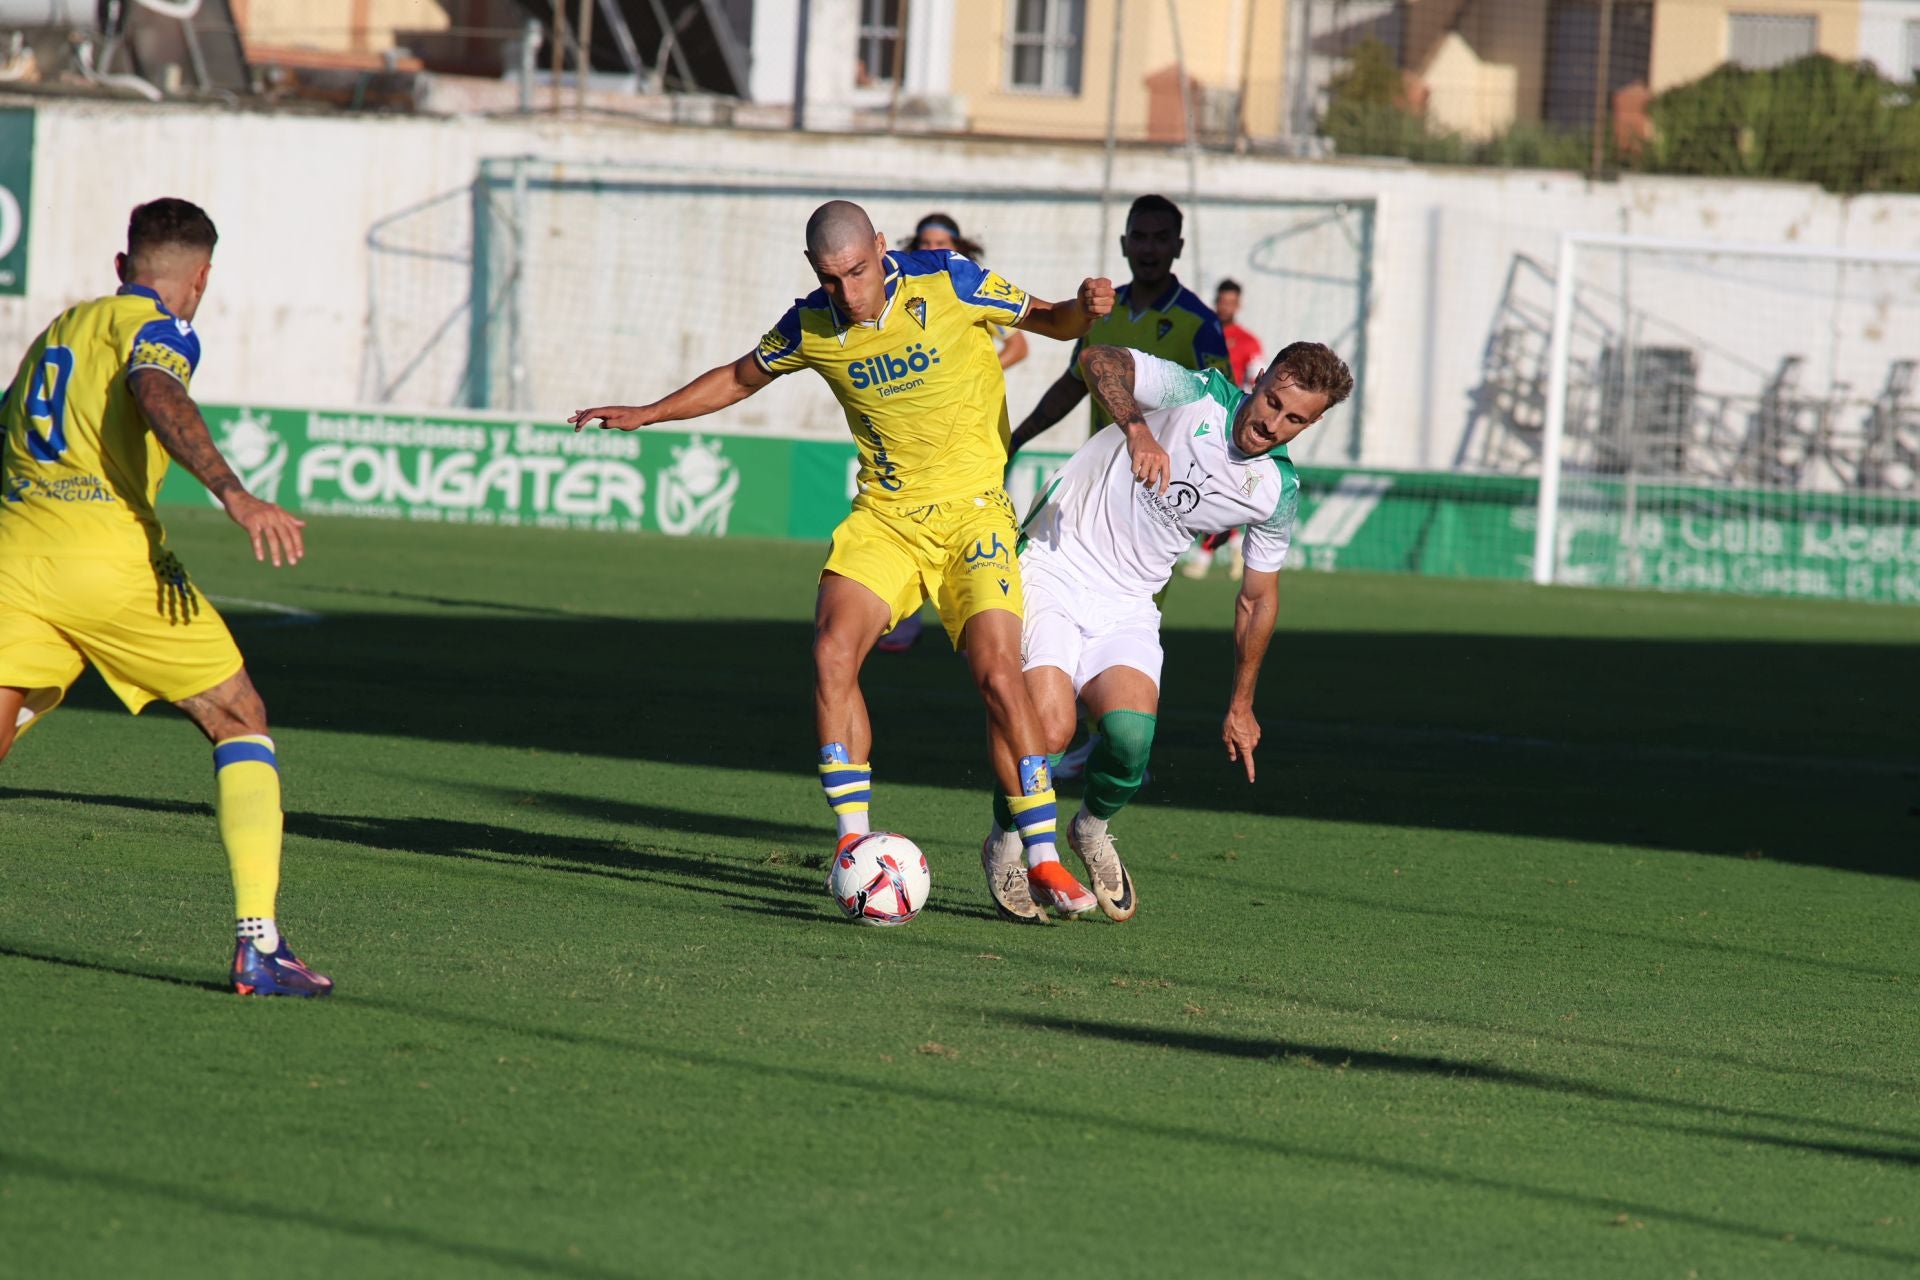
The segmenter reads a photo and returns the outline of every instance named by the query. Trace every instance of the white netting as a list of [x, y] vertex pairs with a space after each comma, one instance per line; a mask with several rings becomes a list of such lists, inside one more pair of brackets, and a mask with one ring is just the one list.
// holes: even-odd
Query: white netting
[[1555, 581], [1886, 599], [1920, 598], [1920, 402], [1914, 376], [1920, 349], [1920, 258], [1668, 243], [1620, 237], [1572, 245], [1567, 332], [1559, 500], [1548, 521]]
[[[519, 409], [552, 416], [592, 402], [649, 400], [748, 350], [813, 279], [801, 255], [801, 231], [812, 208], [833, 197], [862, 202], [892, 244], [904, 243], [921, 215], [944, 210], [985, 247], [987, 264], [1040, 297], [1064, 298], [1097, 266], [1101, 211], [1097, 194], [919, 183], [910, 185], [737, 173], [688, 173], [531, 160], [487, 162], [472, 192], [387, 221], [375, 233], [375, 276], [366, 393], [377, 402]], [[1206, 201], [1188, 209], [1188, 250], [1178, 268], [1184, 282], [1208, 301], [1219, 278], [1231, 275], [1245, 286], [1241, 322], [1262, 338], [1269, 353], [1295, 337], [1329, 342], [1362, 373], [1373, 208], [1365, 201]], [[795, 379], [728, 412], [731, 423], [833, 433], [845, 423], [824, 386], [811, 377]], [[1010, 411], [1019, 419], [1066, 366], [1066, 346], [1030, 337], [1031, 356], [1007, 376]], [[1117, 248], [1126, 199], [1116, 199], [1111, 211], [1107, 273], [1125, 279]], [[1346, 456], [1357, 410], [1344, 431], [1313, 442], [1329, 458]]]

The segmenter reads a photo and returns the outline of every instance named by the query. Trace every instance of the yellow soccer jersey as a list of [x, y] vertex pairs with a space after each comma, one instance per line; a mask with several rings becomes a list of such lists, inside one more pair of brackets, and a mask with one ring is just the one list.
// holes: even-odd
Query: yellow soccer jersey
[[821, 289], [798, 301], [762, 339], [754, 358], [766, 372], [777, 375], [810, 366], [826, 380], [842, 407], [861, 455], [857, 507], [894, 508], [934, 504], [979, 495], [1001, 485], [1009, 432], [1003, 375], [988, 326], [1018, 323], [1032, 304], [1024, 291], [958, 253], [939, 251], [885, 254], [887, 304], [876, 323], [856, 325], [839, 312]]
[[0, 423], [0, 556], [148, 557], [165, 540], [153, 503], [170, 460], [131, 395], [125, 374], [152, 368], [188, 384], [200, 358], [200, 342], [187, 322], [173, 318], [152, 289], [129, 284], [117, 294], [78, 305], [62, 313], [32, 345], [6, 392]]
[[[1096, 319], [1089, 333], [1075, 344], [1068, 371], [1076, 380], [1084, 380], [1077, 360], [1087, 345], [1111, 345], [1142, 351], [1197, 371], [1213, 368], [1227, 374], [1231, 367], [1222, 327], [1215, 312], [1192, 292], [1174, 280], [1162, 298], [1136, 313], [1128, 284], [1117, 288], [1114, 309], [1106, 316]], [[1092, 398], [1093, 430], [1099, 431], [1112, 421], [1096, 398]]]

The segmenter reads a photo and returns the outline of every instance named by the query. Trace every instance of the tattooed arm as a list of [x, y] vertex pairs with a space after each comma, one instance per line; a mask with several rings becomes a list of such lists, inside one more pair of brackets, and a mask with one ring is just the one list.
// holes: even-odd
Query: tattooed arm
[[215, 445], [201, 413], [183, 384], [168, 374], [151, 368], [134, 370], [128, 377], [128, 387], [153, 433], [170, 456], [198, 479], [223, 506], [230, 518], [248, 532], [258, 561], [271, 557], [274, 567], [296, 564], [305, 552], [301, 531], [305, 523], [278, 506], [252, 497]]
[[1135, 362], [1131, 350], [1113, 346], [1089, 346], [1081, 353], [1080, 362], [1086, 385], [1125, 435], [1134, 478], [1164, 494], [1170, 480], [1170, 458], [1148, 429], [1133, 393]]

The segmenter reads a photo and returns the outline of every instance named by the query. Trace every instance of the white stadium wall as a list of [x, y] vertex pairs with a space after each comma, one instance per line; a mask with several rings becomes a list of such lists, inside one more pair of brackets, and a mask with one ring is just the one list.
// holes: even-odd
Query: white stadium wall
[[[369, 328], [369, 229], [413, 207], [443, 202], [448, 237], [466, 233], [465, 197], [483, 160], [522, 155], [575, 163], [604, 162], [697, 174], [846, 175], [848, 184], [925, 181], [943, 187], [1097, 189], [1102, 161], [1098, 147], [738, 131], [538, 118], [352, 119], [35, 99], [36, 143], [26, 297], [0, 299], [0, 339], [19, 350], [61, 306], [112, 288], [111, 263], [131, 204], [164, 193], [204, 203], [223, 230], [211, 291], [199, 320], [207, 353], [195, 390], [212, 402], [348, 405], [364, 397]], [[1454, 466], [1474, 405], [1491, 336], [1511, 311], [1545, 306], [1559, 233], [1571, 230], [1920, 251], [1920, 197], [1837, 198], [1806, 186], [1638, 177], [1597, 185], [1570, 174], [1208, 156], [1200, 161], [1201, 188], [1223, 198], [1373, 201], [1375, 212], [1361, 462], [1382, 467]], [[740, 355], [810, 282], [800, 258], [799, 220], [764, 226], [765, 199], [742, 202], [738, 220], [722, 219], [711, 249], [729, 286], [706, 297], [697, 332], [649, 333], [648, 298], [699, 288], [703, 264], [664, 260], [615, 282], [633, 305], [621, 315], [579, 315], [579, 326], [618, 334], [618, 360], [598, 355], [577, 370], [547, 371], [530, 412], [546, 418], [600, 399], [651, 399], [683, 373]], [[1064, 296], [1096, 262], [1088, 207], [1054, 218], [1030, 204], [1022, 225], [975, 226], [994, 262], [1035, 292]], [[1321, 334], [1292, 332], [1284, 281], [1245, 259], [1225, 213], [1211, 254], [1204, 209], [1199, 220], [1200, 269], [1185, 276], [1203, 294], [1225, 273], [1246, 284], [1246, 322], [1268, 345]], [[832, 433], [838, 422], [815, 391], [782, 386], [732, 412], [732, 421]], [[1119, 189], [1183, 196], [1186, 160], [1175, 151], [1126, 149], [1117, 168]], [[1065, 349], [1035, 338], [1032, 358], [1009, 378], [1009, 404], [1017, 421], [1064, 365]], [[713, 196], [664, 207], [664, 216], [714, 218]], [[883, 229], [898, 236], [920, 200], [891, 200]], [[1334, 463], [1348, 436], [1333, 431], [1302, 454]], [[1885, 334], [1889, 349], [1920, 350], [1920, 334]], [[643, 243], [660, 229], [636, 225], [626, 233]], [[416, 407], [444, 407], [451, 398], [421, 398]], [[459, 275], [442, 271], [443, 294]]]

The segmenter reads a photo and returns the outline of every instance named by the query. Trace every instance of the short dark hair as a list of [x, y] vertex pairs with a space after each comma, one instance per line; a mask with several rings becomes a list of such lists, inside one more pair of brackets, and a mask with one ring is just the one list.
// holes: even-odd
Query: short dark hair
[[1129, 229], [1136, 218], [1142, 214], [1162, 214], [1172, 217], [1176, 237], [1183, 234], [1184, 217], [1180, 209], [1171, 201], [1159, 194], [1146, 194], [1135, 199], [1129, 208], [1125, 226]]
[[1272, 366], [1288, 377], [1293, 384], [1308, 392], [1324, 393], [1327, 398], [1327, 408], [1331, 408], [1345, 400], [1354, 390], [1354, 379], [1348, 366], [1327, 345], [1311, 342], [1294, 342], [1282, 349], [1275, 358]]
[[150, 251], [174, 246], [203, 249], [210, 253], [219, 238], [212, 220], [200, 207], [186, 200], [168, 197], [147, 202], [134, 207], [129, 221], [126, 251], [128, 258], [136, 261]]
[[931, 227], [943, 228], [955, 237], [961, 235], [958, 223], [952, 216], [942, 212], [932, 212], [922, 217], [916, 226], [916, 236]]
[[1229, 292], [1239, 294], [1243, 292], [1242, 287], [1239, 282], [1229, 277], [1221, 280], [1216, 288], [1216, 295]]
[[916, 225], [915, 233], [906, 244], [907, 251], [921, 250], [923, 233], [931, 227], [945, 229], [952, 239], [954, 248], [960, 255], [976, 262], [982, 261], [984, 257], [984, 247], [962, 233], [957, 222], [949, 215], [938, 211], [923, 216]]

